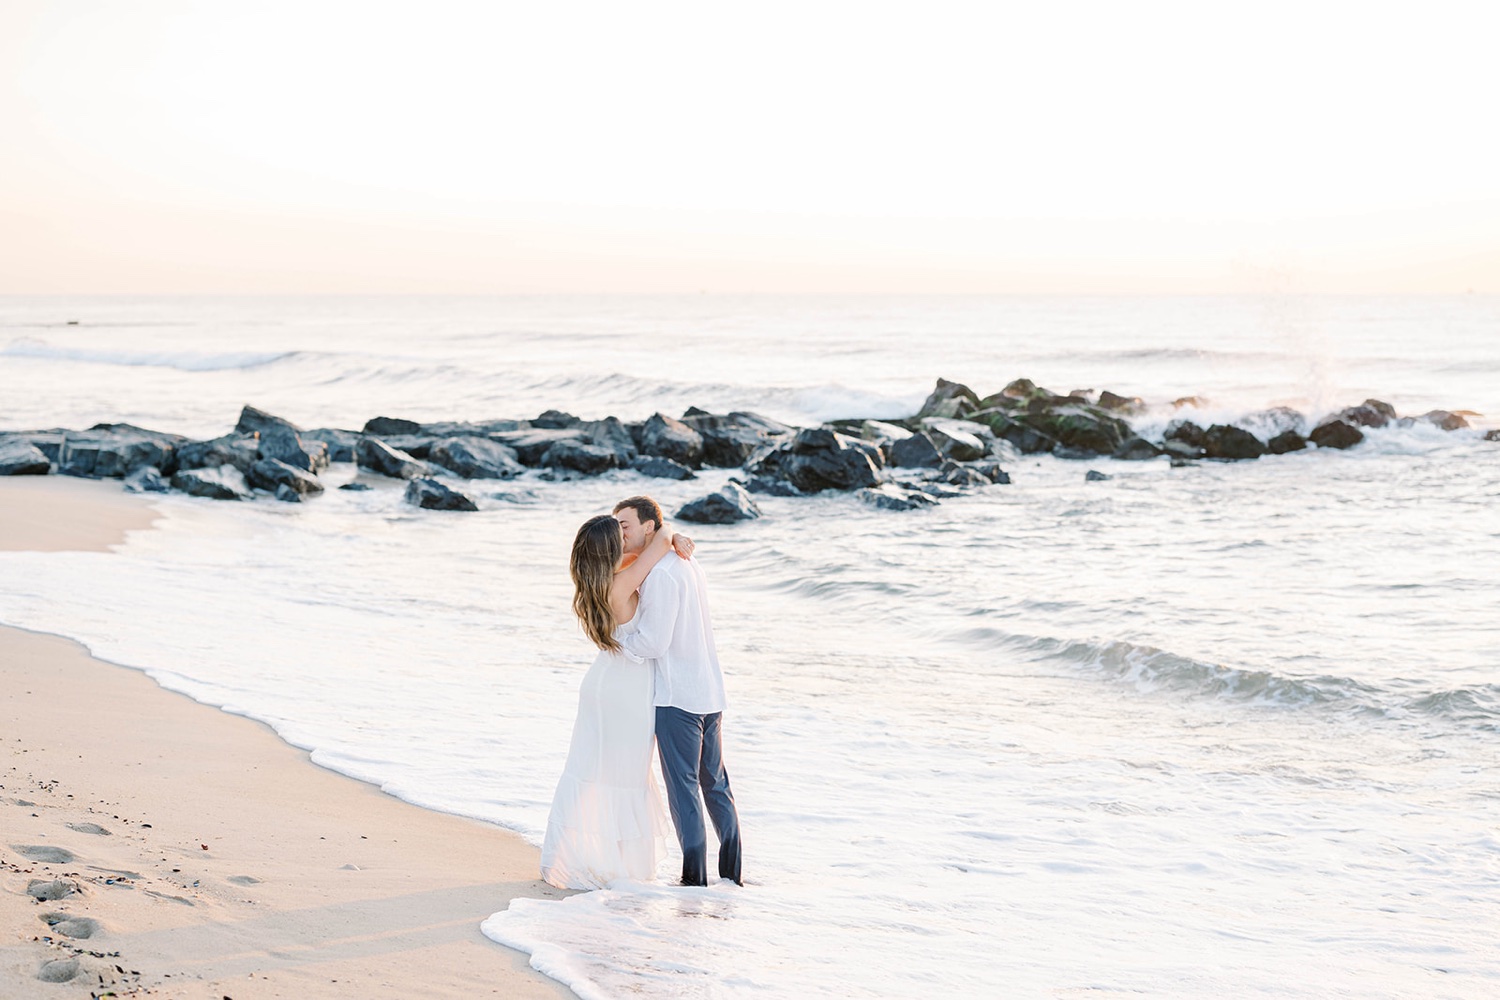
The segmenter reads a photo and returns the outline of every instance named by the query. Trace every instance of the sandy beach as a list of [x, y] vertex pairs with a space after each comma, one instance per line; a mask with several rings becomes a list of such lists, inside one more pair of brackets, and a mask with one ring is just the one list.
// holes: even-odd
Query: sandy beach
[[[559, 896], [536, 878], [538, 853], [520, 838], [495, 827], [414, 807], [365, 784], [319, 768], [263, 726], [163, 690], [142, 673], [96, 660], [72, 640], [0, 627], [0, 932], [0, 999], [112, 995], [195, 998], [560, 997], [571, 993], [528, 968], [527, 957], [483, 939], [478, 924], [515, 896]], [[55, 551], [106, 548], [154, 520], [148, 500], [122, 492], [117, 483], [31, 477], [0, 480], [0, 548]]]

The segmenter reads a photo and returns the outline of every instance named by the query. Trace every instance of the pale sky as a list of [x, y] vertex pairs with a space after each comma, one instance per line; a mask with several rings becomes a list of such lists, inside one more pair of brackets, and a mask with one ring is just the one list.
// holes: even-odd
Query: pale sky
[[1017, 292], [1500, 292], [1500, 61], [1483, 3], [775, 3], [579, 3], [118, 0], [0, 0], [0, 293]]

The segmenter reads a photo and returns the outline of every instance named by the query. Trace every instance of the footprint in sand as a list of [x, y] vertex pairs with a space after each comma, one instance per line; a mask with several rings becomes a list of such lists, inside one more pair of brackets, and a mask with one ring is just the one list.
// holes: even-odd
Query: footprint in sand
[[82, 833], [100, 836], [112, 836], [111, 832], [105, 828], [97, 824], [90, 822], [81, 822], [79, 823], [67, 823], [66, 826], [70, 829]]
[[39, 901], [55, 901], [77, 892], [77, 885], [59, 880], [33, 880], [28, 883], [26, 893]]
[[86, 939], [92, 937], [100, 928], [99, 923], [92, 918], [76, 916], [61, 912], [40, 913], [39, 918], [59, 934], [76, 939]]
[[67, 864], [73, 861], [77, 858], [73, 853], [65, 849], [46, 845], [11, 845], [13, 849], [28, 859], [43, 863]]
[[55, 983], [68, 982], [78, 975], [80, 969], [79, 960], [72, 958], [49, 961], [42, 965], [36, 976], [40, 981]]

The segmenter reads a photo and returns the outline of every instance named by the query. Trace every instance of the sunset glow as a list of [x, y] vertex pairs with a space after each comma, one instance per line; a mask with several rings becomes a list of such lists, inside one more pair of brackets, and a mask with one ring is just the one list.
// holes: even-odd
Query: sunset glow
[[1487, 107], [1500, 84], [1487, 35], [1468, 22], [1474, 5], [1424, 6], [1419, 20], [1350, 4], [1260, 5], [1235, 12], [1189, 4], [1059, 6], [771, 4], [736, 10], [700, 5], [371, 4], [69, 3], [22, 0], [0, 12], [0, 117], [8, 123], [0, 186], [0, 292], [901, 292], [1500, 291], [1500, 164]]

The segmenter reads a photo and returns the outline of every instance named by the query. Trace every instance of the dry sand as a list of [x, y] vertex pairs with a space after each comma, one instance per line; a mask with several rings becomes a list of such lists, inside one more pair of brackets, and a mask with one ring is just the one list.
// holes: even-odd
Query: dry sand
[[[518, 837], [493, 826], [412, 807], [368, 785], [319, 768], [265, 727], [161, 689], [142, 673], [97, 661], [70, 640], [0, 627], [0, 998], [79, 998], [102, 995], [249, 1000], [269, 998], [567, 997], [568, 990], [530, 970], [525, 956], [483, 939], [477, 925], [515, 896], [563, 896], [537, 879], [538, 852]], [[117, 484], [41, 478], [0, 480], [0, 547], [55, 550], [105, 548], [154, 518], [147, 500], [122, 493]], [[43, 971], [69, 980], [55, 984], [38, 978]]]

